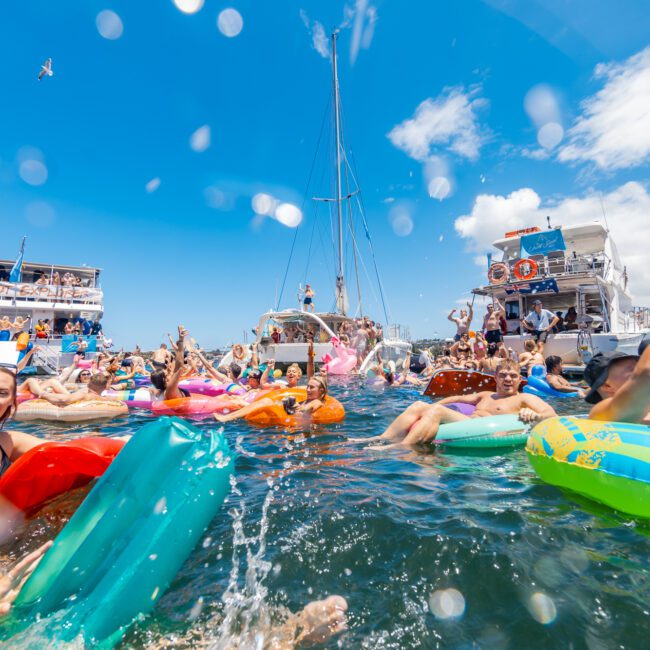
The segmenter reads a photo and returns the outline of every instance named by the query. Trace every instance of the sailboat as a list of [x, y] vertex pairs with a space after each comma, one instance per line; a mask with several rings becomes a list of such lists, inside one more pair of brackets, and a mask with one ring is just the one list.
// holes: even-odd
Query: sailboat
[[[305, 364], [308, 360], [308, 335], [313, 335], [315, 359], [317, 363], [326, 355], [335, 356], [332, 339], [339, 336], [342, 327], [348, 322], [355, 329], [354, 317], [349, 314], [350, 308], [345, 275], [345, 255], [344, 236], [350, 232], [359, 298], [359, 305], [354, 316], [363, 316], [357, 261], [360, 253], [354, 234], [351, 206], [347, 205], [350, 215], [349, 231], [344, 220], [344, 204], [353, 200], [361, 213], [364, 232], [372, 253], [377, 282], [385, 318], [384, 332], [400, 331], [399, 326], [388, 326], [388, 312], [378, 269], [375, 261], [371, 238], [360, 197], [358, 183], [354, 189], [343, 187], [343, 171], [347, 184], [350, 177], [356, 182], [356, 176], [348, 161], [344, 147], [341, 120], [341, 108], [337, 53], [337, 30], [331, 35], [332, 49], [332, 75], [333, 93], [332, 112], [335, 146], [335, 196], [330, 198], [313, 198], [314, 202], [326, 202], [334, 211], [336, 260], [335, 293], [334, 305], [332, 311], [314, 312], [296, 308], [278, 309], [283, 290], [274, 309], [267, 311], [260, 317], [255, 331], [258, 358], [261, 363], [274, 358], [277, 368], [285, 368], [292, 363]], [[360, 369], [363, 373], [378, 359], [395, 369], [413, 349], [409, 341], [399, 338], [388, 338], [384, 336], [362, 361]], [[233, 361], [244, 363], [250, 359], [252, 352], [249, 348], [242, 359], [235, 359], [231, 350], [222, 361], [225, 366]], [[291, 265], [291, 254], [287, 264]]]

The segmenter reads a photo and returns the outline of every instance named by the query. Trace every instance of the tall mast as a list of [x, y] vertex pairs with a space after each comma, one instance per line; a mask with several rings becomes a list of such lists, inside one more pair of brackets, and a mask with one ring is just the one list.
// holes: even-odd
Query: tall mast
[[346, 310], [345, 301], [344, 265], [343, 252], [343, 228], [342, 205], [341, 182], [341, 149], [340, 126], [340, 103], [337, 62], [336, 45], [336, 40], [339, 30], [335, 30], [332, 34], [332, 51], [333, 73], [334, 97], [334, 105], [336, 140], [336, 200], [338, 223], [338, 265], [336, 283], [336, 302], [337, 310], [344, 315]]

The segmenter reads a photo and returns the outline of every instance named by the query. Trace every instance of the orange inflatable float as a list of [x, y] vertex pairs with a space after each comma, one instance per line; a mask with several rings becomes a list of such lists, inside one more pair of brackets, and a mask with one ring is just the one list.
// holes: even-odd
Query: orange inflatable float
[[[424, 392], [425, 395], [433, 397], [449, 397], [459, 395], [465, 395], [485, 391], [496, 391], [496, 383], [493, 376], [488, 374], [477, 371], [473, 371], [450, 369], [442, 369], [437, 371], [432, 375], [429, 383]], [[526, 380], [522, 380], [519, 389], [521, 391], [526, 383]]]
[[87, 437], [65, 442], [46, 442], [30, 450], [13, 463], [0, 479], [0, 495], [22, 511], [33, 511], [48, 500], [68, 491], [85, 485], [95, 478], [101, 476], [125, 444], [124, 440], [112, 438]]
[[327, 424], [343, 421], [345, 414], [344, 406], [337, 400], [329, 396], [325, 398], [324, 403], [318, 410], [309, 416], [298, 414], [288, 414], [281, 402], [288, 397], [294, 397], [297, 403], [307, 400], [306, 389], [302, 386], [274, 391], [265, 397], [272, 400], [272, 404], [260, 405], [259, 410], [254, 411], [245, 417], [246, 421], [259, 425], [266, 426], [300, 427], [306, 424]]
[[93, 399], [76, 402], [65, 406], [57, 406], [43, 399], [33, 399], [20, 403], [13, 418], [18, 421], [42, 420], [47, 421], [80, 422], [111, 418], [128, 414], [128, 407], [122, 401], [116, 400]]

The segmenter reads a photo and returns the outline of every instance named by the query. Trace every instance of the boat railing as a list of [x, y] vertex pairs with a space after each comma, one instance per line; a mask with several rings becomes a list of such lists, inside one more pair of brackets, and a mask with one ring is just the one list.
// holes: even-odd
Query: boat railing
[[[584, 254], [572, 254], [566, 255], [564, 250], [542, 255], [532, 255], [527, 258], [535, 261], [537, 265], [537, 271], [535, 275], [525, 279], [534, 281], [543, 279], [592, 274], [602, 277], [606, 276], [609, 270], [610, 261], [606, 253]], [[510, 281], [516, 281], [516, 276], [514, 272], [518, 259], [513, 259], [505, 261], [510, 271]]]
[[93, 287], [83, 286], [46, 285], [33, 283], [0, 281], [0, 302], [9, 301], [13, 304], [19, 303], [36, 302], [75, 304], [101, 304], [103, 300], [103, 290]]

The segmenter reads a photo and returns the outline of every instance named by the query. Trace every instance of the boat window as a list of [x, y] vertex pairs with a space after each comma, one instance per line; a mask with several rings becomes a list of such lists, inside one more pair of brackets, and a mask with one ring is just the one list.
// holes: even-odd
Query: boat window
[[520, 318], [519, 301], [506, 301], [505, 305], [506, 319], [509, 320], [519, 320]]

